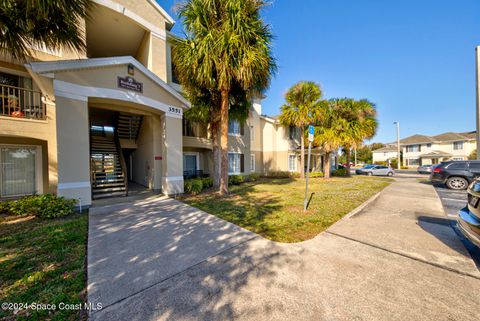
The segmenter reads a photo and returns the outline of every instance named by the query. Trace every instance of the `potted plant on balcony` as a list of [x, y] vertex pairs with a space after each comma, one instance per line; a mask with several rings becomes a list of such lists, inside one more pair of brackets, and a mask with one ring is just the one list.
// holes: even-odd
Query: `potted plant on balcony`
[[24, 113], [20, 110], [19, 101], [18, 97], [14, 96], [15, 95], [10, 95], [8, 98], [8, 104], [9, 110], [12, 110], [13, 108], [13, 111], [11, 111], [11, 116], [14, 117], [19, 118], [23, 118], [25, 117]]

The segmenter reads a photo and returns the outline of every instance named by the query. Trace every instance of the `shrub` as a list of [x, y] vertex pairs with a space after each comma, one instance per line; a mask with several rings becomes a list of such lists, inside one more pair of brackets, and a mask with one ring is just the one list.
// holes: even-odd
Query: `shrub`
[[323, 172], [311, 172], [308, 174], [309, 178], [320, 178], [324, 177], [324, 176]]
[[273, 178], [296, 178], [300, 177], [300, 173], [296, 172], [280, 171], [272, 171], [268, 172], [263, 175], [264, 177]]
[[187, 193], [191, 193], [192, 189], [192, 180], [190, 179], [184, 181], [184, 192]]
[[401, 169], [409, 169], [409, 167], [407, 166], [401, 166]]
[[10, 201], [1, 201], [0, 204], [0, 214], [7, 214], [9, 213]]
[[191, 189], [190, 193], [193, 195], [197, 195], [198, 194], [203, 190], [203, 182], [201, 178], [196, 178], [198, 179], [192, 179], [191, 182]]
[[252, 173], [244, 177], [244, 181], [247, 182], [254, 182], [258, 180], [260, 176], [258, 173]]
[[335, 169], [332, 173], [332, 176], [341, 177], [345, 177], [347, 173], [347, 172], [345, 168], [341, 168], [336, 170]]
[[213, 186], [213, 179], [209, 177], [204, 177], [206, 178], [202, 178], [203, 189], [204, 188], [209, 188]]
[[229, 176], [229, 185], [239, 185], [244, 182], [244, 180], [243, 176], [239, 175], [233, 175]]
[[62, 217], [73, 213], [76, 202], [74, 199], [67, 199], [50, 194], [44, 194], [46, 195], [30, 196], [24, 197], [14, 201], [2, 202], [2, 206], [1, 210], [2, 212], [14, 215], [34, 215], [41, 218], [53, 218]]

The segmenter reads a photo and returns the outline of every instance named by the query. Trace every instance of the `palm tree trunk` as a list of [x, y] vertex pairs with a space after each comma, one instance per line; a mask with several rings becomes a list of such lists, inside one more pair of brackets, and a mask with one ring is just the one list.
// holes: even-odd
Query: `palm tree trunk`
[[221, 158], [220, 167], [220, 179], [219, 194], [223, 195], [228, 193], [228, 128], [229, 116], [228, 112], [229, 106], [229, 92], [226, 90], [222, 90], [221, 93], [220, 128], [221, 137], [220, 146], [220, 160]]
[[351, 157], [351, 150], [349, 146], [348, 145], [345, 149], [346, 157], [346, 177], [351, 177], [350, 169]]
[[324, 174], [324, 178], [330, 178], [330, 158], [331, 152], [326, 152], [324, 156], [324, 170], [323, 168]]
[[301, 128], [301, 133], [300, 137], [301, 141], [301, 158], [300, 171], [301, 169], [300, 177], [303, 178], [305, 177], [305, 154], [304, 149], [305, 151], [304, 134], [304, 128]]
[[218, 126], [218, 122], [212, 122], [211, 125], [212, 143], [213, 165], [213, 174], [212, 172], [213, 186], [215, 188], [219, 188], [220, 186], [220, 152], [219, 139]]

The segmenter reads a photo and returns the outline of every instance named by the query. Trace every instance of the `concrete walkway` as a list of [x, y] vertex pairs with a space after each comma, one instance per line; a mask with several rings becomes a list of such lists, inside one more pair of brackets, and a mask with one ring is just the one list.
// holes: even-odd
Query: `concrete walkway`
[[480, 320], [480, 273], [447, 222], [440, 202], [433, 188], [412, 178], [399, 178], [372, 203], [355, 216], [342, 220], [312, 240], [294, 244], [275, 243], [171, 199], [153, 198], [133, 203], [92, 209], [90, 216], [88, 276], [89, 300], [103, 303], [104, 309], [91, 314], [91, 320], [328, 320]]

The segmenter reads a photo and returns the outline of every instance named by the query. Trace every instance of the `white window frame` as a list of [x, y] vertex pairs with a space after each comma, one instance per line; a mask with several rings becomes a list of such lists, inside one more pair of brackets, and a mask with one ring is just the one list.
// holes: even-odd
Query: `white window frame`
[[[200, 153], [198, 152], [184, 152], [183, 155], [186, 156], [196, 156], [196, 164], [197, 170], [201, 170], [200, 165]], [[184, 160], [182, 157], [182, 161], [184, 164]], [[185, 171], [185, 167], [183, 170]], [[184, 165], [183, 163], [182, 165]]]
[[[462, 141], [456, 141], [458, 142], [453, 142], [453, 150], [463, 150], [464, 148], [464, 142]], [[456, 148], [457, 144], [460, 144], [461, 148]]]
[[[241, 125], [239, 121], [235, 120], [231, 120], [229, 121], [228, 130], [228, 135], [231, 136], [241, 136]], [[232, 132], [230, 132], [231, 127], [230, 126], [230, 122], [232, 122]]]
[[[420, 159], [410, 159], [406, 160], [408, 161], [408, 166], [420, 166], [421, 162]], [[413, 161], [418, 161], [418, 164], [414, 164], [410, 163]]]
[[[289, 172], [296, 172], [297, 170], [297, 158], [296, 154], [289, 154], [288, 157], [288, 168]], [[294, 159], [294, 169], [293, 169], [289, 166], [291, 165], [290, 162], [290, 158], [293, 157]]]
[[[241, 173], [241, 157], [242, 153], [234, 152], [228, 152], [228, 174], [231, 175], [240, 175]], [[230, 169], [230, 155], [233, 155], [238, 156], [238, 171], [235, 171], [231, 172]]]
[[255, 129], [253, 125], [251, 125], [250, 128], [250, 140], [253, 141], [255, 140]]
[[0, 144], [0, 148], [28, 148], [35, 149], [35, 194], [39, 194], [39, 195], [44, 193], [43, 188], [43, 177], [44, 175], [43, 170], [43, 166], [42, 147], [41, 145], [11, 144]]
[[250, 171], [253, 172], [255, 171], [255, 154], [250, 154]]

